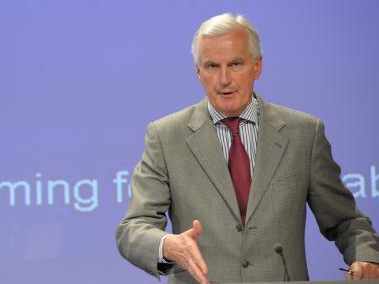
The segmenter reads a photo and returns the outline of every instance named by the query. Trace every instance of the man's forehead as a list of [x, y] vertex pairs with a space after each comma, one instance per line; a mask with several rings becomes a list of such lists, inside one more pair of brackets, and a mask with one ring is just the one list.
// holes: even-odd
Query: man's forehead
[[248, 38], [248, 34], [247, 30], [243, 28], [238, 27], [221, 34], [211, 35], [204, 35], [200, 36], [199, 41], [199, 45], [202, 44], [211, 42], [222, 41], [228, 42], [229, 41], [246, 40], [247, 42]]
[[248, 37], [245, 30], [241, 29], [233, 30], [224, 34], [220, 35], [212, 36], [202, 36], [199, 40], [198, 46], [199, 54], [199, 58], [202, 62], [209, 61], [230, 61], [243, 58], [249, 55], [250, 53], [248, 42]]

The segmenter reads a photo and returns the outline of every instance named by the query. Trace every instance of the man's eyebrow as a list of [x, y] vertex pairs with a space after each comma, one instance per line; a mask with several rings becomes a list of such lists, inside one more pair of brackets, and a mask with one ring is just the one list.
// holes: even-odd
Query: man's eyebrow
[[211, 64], [218, 65], [220, 64], [216, 62], [211, 60], [204, 60], [202, 64], [205, 65], [210, 65]]
[[237, 62], [235, 61], [242, 62], [245, 60], [241, 57], [238, 57], [234, 58], [230, 61], [233, 62]]

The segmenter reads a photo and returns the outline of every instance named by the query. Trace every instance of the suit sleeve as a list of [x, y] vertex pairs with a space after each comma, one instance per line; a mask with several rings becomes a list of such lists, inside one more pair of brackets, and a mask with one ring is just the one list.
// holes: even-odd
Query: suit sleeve
[[354, 198], [350, 191], [344, 186], [340, 178], [340, 169], [336, 162], [332, 159], [331, 147], [324, 133], [324, 126], [322, 122], [317, 121], [311, 156], [310, 187], [308, 197], [308, 203], [316, 218], [321, 232], [328, 240], [335, 241], [337, 247], [344, 257], [344, 261], [349, 265], [355, 261], [366, 261], [379, 263], [379, 237], [372, 227], [370, 220], [360, 212], [356, 205]]
[[145, 149], [142, 159], [137, 165], [134, 171], [132, 179], [132, 197], [128, 206], [128, 212], [119, 225], [117, 230], [116, 237], [118, 248], [122, 256], [138, 267], [157, 277], [169, 268], [170, 264], [158, 264], [159, 254], [159, 246], [161, 238], [167, 233], [164, 230], [167, 223], [166, 213], [170, 205], [170, 194], [168, 174], [161, 145], [155, 125], [153, 123], [149, 125], [145, 139]]

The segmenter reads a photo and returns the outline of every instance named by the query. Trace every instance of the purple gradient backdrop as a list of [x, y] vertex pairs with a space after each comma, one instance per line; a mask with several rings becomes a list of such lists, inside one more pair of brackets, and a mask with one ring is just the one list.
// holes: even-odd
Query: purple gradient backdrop
[[[121, 259], [116, 249], [114, 235], [116, 227], [127, 208], [127, 199], [117, 203], [114, 179], [116, 171], [124, 170], [131, 171], [142, 154], [144, 132], [148, 122], [201, 100], [203, 93], [194, 73], [190, 49], [192, 36], [200, 22], [209, 17], [225, 11], [239, 12], [251, 19], [261, 34], [264, 52], [264, 73], [256, 88], [266, 99], [314, 114], [324, 120], [335, 158], [341, 165], [344, 173], [360, 173], [366, 180], [367, 198], [357, 198], [358, 204], [365, 213], [371, 216], [375, 227], [379, 228], [378, 197], [370, 197], [370, 167], [374, 166], [379, 175], [378, 125], [379, 57], [378, 16], [379, 2], [374, 0], [329, 1], [325, 0], [257, 1], [123, 1], [119, 0], [97, 1], [8, 0], [0, 2], [0, 118], [1, 140], [0, 155], [2, 162], [0, 182], [26, 181], [31, 182], [63, 179], [72, 184], [83, 179], [96, 179], [98, 183], [99, 205], [91, 212], [80, 212], [61, 198], [50, 206], [44, 198], [41, 205], [36, 205], [34, 199], [27, 207], [18, 191], [15, 206], [9, 206], [9, 193], [0, 188], [0, 212], [2, 217], [2, 231], [0, 235], [0, 283], [154, 283], [154, 279]], [[307, 228], [307, 251], [311, 278], [315, 280], [344, 279], [337, 268], [345, 265], [334, 245], [321, 237], [310, 213]], [[373, 186], [379, 190], [379, 181]]]

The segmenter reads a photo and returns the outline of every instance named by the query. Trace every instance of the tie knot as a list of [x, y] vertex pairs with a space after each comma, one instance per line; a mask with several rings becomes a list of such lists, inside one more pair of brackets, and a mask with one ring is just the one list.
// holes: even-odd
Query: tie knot
[[231, 132], [233, 136], [238, 135], [239, 135], [239, 130], [240, 118], [238, 117], [230, 117], [223, 120], [222, 121], [229, 129]]

